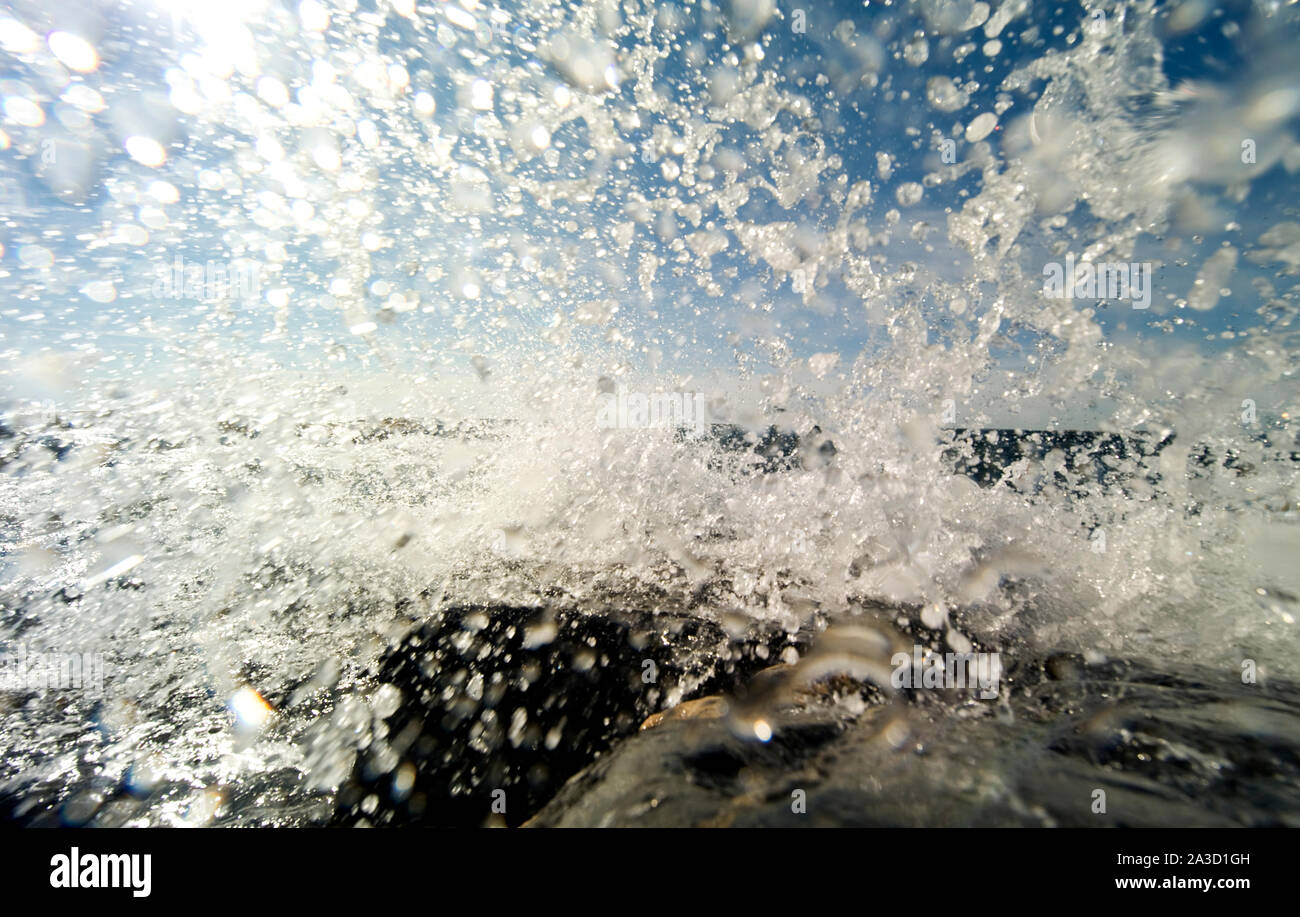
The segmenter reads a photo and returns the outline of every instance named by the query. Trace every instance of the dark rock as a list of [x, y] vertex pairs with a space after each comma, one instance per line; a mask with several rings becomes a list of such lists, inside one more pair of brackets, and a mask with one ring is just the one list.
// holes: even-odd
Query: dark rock
[[812, 705], [774, 717], [771, 742], [742, 739], [720, 719], [671, 720], [631, 737], [576, 776], [528, 823], [532, 826], [1235, 826], [1300, 825], [1300, 690], [1291, 684], [1245, 685], [1214, 673], [1159, 671], [1137, 663], [1086, 664], [1079, 657], [1056, 656], [1040, 665], [1020, 664], [1003, 702], [951, 704], [917, 696], [852, 714], [834, 704]]
[[709, 694], [768, 664], [754, 649], [770, 644], [777, 652], [790, 641], [783, 632], [765, 632], [747, 641], [733, 641], [719, 626], [701, 618], [662, 614], [560, 611], [545, 613], [523, 607], [452, 608], [410, 635], [384, 659], [376, 679], [400, 692], [400, 698], [339, 792], [336, 823], [479, 825], [490, 819], [504, 791], [504, 823], [520, 824], [556, 793], [565, 780], [675, 697]]

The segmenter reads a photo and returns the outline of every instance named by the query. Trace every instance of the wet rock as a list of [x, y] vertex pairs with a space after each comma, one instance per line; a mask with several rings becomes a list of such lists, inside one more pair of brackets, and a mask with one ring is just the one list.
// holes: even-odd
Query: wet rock
[[634, 735], [577, 775], [529, 822], [530, 826], [1227, 826], [1300, 825], [1300, 689], [1290, 684], [1244, 685], [1214, 672], [1165, 672], [1133, 662], [1086, 663], [1078, 656], [1015, 665], [1000, 701], [951, 703], [917, 692], [854, 715], [837, 702], [812, 703], [774, 715], [770, 742], [742, 738], [722, 719], [665, 717], [658, 727]]
[[[790, 641], [783, 632], [767, 632], [739, 641], [705, 618], [636, 612], [551, 611], [497, 606], [449, 609], [411, 634], [386, 656], [376, 676], [382, 686], [372, 701], [378, 726], [339, 793], [335, 821], [341, 824], [482, 825], [492, 820], [515, 826], [530, 816], [562, 786], [565, 780], [606, 750], [616, 738], [635, 732], [646, 717], [677, 701], [727, 688], [766, 663], [755, 648], [778, 651]], [[710, 708], [707, 697], [684, 709], [698, 711]]]

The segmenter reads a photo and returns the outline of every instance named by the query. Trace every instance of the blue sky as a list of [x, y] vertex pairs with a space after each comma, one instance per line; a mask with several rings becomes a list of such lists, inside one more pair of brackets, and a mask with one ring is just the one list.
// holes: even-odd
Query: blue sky
[[[834, 276], [810, 305], [735, 242], [713, 258], [708, 274], [720, 289], [712, 294], [693, 282], [694, 269], [673, 277], [671, 241], [640, 229], [626, 257], [583, 233], [627, 219], [626, 189], [652, 199], [676, 193], [660, 159], [591, 157], [590, 131], [577, 119], [556, 125], [549, 140], [554, 162], [540, 156], [520, 164], [514, 175], [537, 178], [608, 168], [620, 181], [596, 200], [515, 211], [501, 205], [501, 176], [493, 176], [494, 209], [452, 220], [440, 210], [462, 180], [454, 171], [431, 177], [404, 129], [426, 143], [453, 136], [464, 162], [499, 150], [465, 103], [466, 78], [523, 67], [545, 91], [564, 85], [538, 48], [552, 26], [508, 7], [483, 60], [467, 63], [467, 41], [449, 47], [393, 16], [375, 41], [390, 61], [404, 61], [412, 86], [434, 96], [437, 114], [424, 121], [400, 114], [371, 115], [388, 153], [354, 158], [371, 170], [363, 179], [389, 244], [371, 255], [371, 278], [417, 294], [426, 308], [379, 321], [368, 344], [349, 332], [328, 288], [342, 262], [321, 249], [318, 237], [256, 228], [257, 196], [275, 183], [245, 174], [241, 193], [200, 189], [199, 170], [221, 171], [258, 139], [248, 122], [217, 126], [171, 109], [167, 71], [199, 46], [198, 29], [146, 3], [68, 6], [55, 13], [22, 2], [8, 8], [36, 32], [72, 27], [98, 35], [103, 61], [93, 74], [64, 74], [65, 86], [51, 88], [49, 54], [0, 54], [4, 95], [38, 95], [48, 111], [45, 126], [6, 125], [11, 145], [0, 154], [0, 176], [27, 204], [0, 228], [5, 306], [0, 312], [0, 345], [11, 360], [27, 360], [45, 348], [74, 351], [91, 339], [145, 371], [168, 362], [172, 346], [206, 326], [237, 355], [258, 351], [291, 367], [406, 365], [465, 369], [479, 351], [497, 363], [553, 348], [553, 315], [589, 300], [617, 302], [618, 312], [607, 325], [569, 325], [569, 342], [595, 357], [685, 372], [715, 372], [734, 365], [737, 351], [764, 360], [762, 339], [782, 336], [796, 356], [838, 352], [844, 369], [858, 353], [886, 348], [884, 328]], [[970, 259], [945, 241], [947, 217], [982, 187], [978, 170], [927, 193], [917, 206], [899, 207], [895, 191], [937, 169], [933, 128], [944, 130], [996, 107], [1004, 78], [1032, 58], [1067, 47], [1084, 11], [1066, 3], [1014, 21], [999, 36], [998, 54], [962, 48], [985, 41], [981, 30], [939, 37], [922, 14], [876, 4], [837, 3], [810, 8], [806, 33], [791, 31], [789, 10], [767, 24], [761, 65], [810, 102], [803, 143], [822, 141], [849, 185], [870, 180], [875, 194], [863, 213], [873, 233], [886, 229], [889, 210], [903, 212], [889, 244], [877, 247], [886, 271], [912, 260], [925, 275], [960, 281]], [[1222, 186], [1200, 189], [1238, 229], [1184, 232], [1142, 240], [1135, 258], [1160, 262], [1154, 307], [1143, 314], [1117, 303], [1099, 310], [1106, 337], [1140, 346], [1143, 339], [1213, 352], [1236, 346], [1223, 335], [1258, 323], [1260, 299], [1250, 282], [1265, 277], [1285, 291], [1273, 265], [1240, 260], [1228, 295], [1210, 313], [1172, 309], [1165, 297], [1187, 295], [1202, 261], [1226, 240], [1243, 250], [1294, 209], [1293, 177], [1279, 164], [1251, 182], [1244, 202], [1226, 202]], [[284, 242], [283, 271], [262, 288], [293, 287], [289, 307], [236, 305], [226, 314], [199, 303], [156, 302], [147, 294], [157, 265], [176, 258], [225, 261], [265, 238]], [[1165, 34], [1162, 67], [1171, 85], [1239, 86], [1249, 70], [1252, 33], [1247, 4], [1230, 4], [1181, 34]], [[716, 66], [725, 61], [725, 28], [705, 11], [677, 9], [679, 35], [655, 66], [654, 89], [701, 114]], [[181, 202], [146, 244], [91, 247], [77, 238], [138, 217], [142, 191], [160, 179], [180, 190]], [[753, 194], [736, 215], [743, 222], [784, 220], [818, 233], [832, 228], [840, 209], [825, 196], [786, 209], [764, 194]], [[309, 58], [275, 42], [269, 23], [293, 8], [271, 2], [251, 31], [260, 37], [264, 68], [294, 91], [312, 79]], [[43, 142], [53, 139], [90, 151], [91, 175], [61, 198], [41, 179]], [[577, 264], [562, 292], [499, 270], [512, 232], [532, 248], [540, 273], [558, 264], [562, 250]], [[939, 115], [925, 102], [926, 82], [938, 74], [980, 83], [960, 112]], [[133, 161], [123, 149], [123, 134], [142, 125], [169, 138], [169, 162], [156, 170]], [[59, 94], [80, 83], [102, 93], [106, 109], [69, 128], [59, 117]], [[945, 305], [919, 282], [909, 305], [923, 309], [936, 335], [955, 333]], [[643, 151], [661, 127], [681, 136], [682, 123], [645, 116], [621, 138]], [[1030, 96], [1016, 94], [989, 142], [1001, 153], [1007, 127], [1033, 103]], [[637, 283], [638, 260], [648, 254], [667, 259], [649, 298]], [[1027, 232], [1018, 261], [1027, 278], [1036, 278], [1047, 254]], [[724, 125], [722, 144], [740, 151], [764, 138], [741, 123]], [[897, 55], [912, 31], [927, 31], [925, 62], [914, 66]], [[1081, 205], [1068, 214], [1075, 237], [1085, 242], [1099, 225]], [[117, 301], [97, 304], [81, 292], [87, 282], [114, 280]], [[49, 272], [24, 266], [22, 252], [34, 245], [55, 255]], [[387, 288], [371, 286], [358, 308], [381, 319]], [[483, 281], [473, 301], [455, 295], [461, 269]], [[879, 54], [879, 85], [865, 87], [861, 55]], [[608, 107], [633, 101], [636, 87], [626, 75]], [[925, 243], [911, 238], [908, 228], [919, 220], [932, 227]], [[846, 43], [836, 26], [851, 20], [858, 38]], [[894, 163], [887, 181], [877, 166], [882, 152]], [[776, 123], [787, 131], [797, 125], [788, 111]], [[611, 325], [628, 344], [609, 343]], [[339, 175], [312, 176], [324, 188]], [[959, 163], [971, 146], [958, 139]]]

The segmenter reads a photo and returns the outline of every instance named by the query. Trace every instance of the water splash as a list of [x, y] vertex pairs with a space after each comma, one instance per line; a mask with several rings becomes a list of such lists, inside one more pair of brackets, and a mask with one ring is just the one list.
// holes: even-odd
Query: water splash
[[[1297, 236], [1286, 185], [1299, 163], [1294, 9], [1265, 3], [1222, 13], [1136, 2], [1042, 11], [1016, 1], [788, 11], [763, 2], [715, 5], [304, 3], [290, 9], [248, 0], [213, 14], [200, 4], [54, 13], [15, 3], [3, 13], [3, 327], [8, 405], [1, 486], [5, 637], [106, 652], [116, 661], [110, 700], [95, 713], [106, 781], [169, 749], [176, 781], [213, 787], [239, 773], [307, 769], [327, 788], [348, 770], [348, 742], [382, 716], [348, 695], [412, 626], [451, 604], [630, 603], [789, 632], [884, 601], [946, 642], [1168, 658], [1231, 669], [1246, 659], [1295, 677], [1294, 386]], [[1026, 450], [985, 489], [954, 472], [951, 449], [974, 461], [978, 448], [954, 430], [1099, 430], [1169, 442], [1157, 455], [1098, 455], [1087, 473], [1060, 449]], [[618, 389], [653, 399], [702, 393], [713, 429], [796, 434], [800, 447], [778, 474], [767, 456], [645, 423], [600, 424], [601, 396]], [[1042, 268], [1066, 260], [1155, 266], [1152, 303], [1044, 297]], [[3, 735], [46, 780], [86, 766], [56, 753], [57, 722], [7, 710]], [[1208, 79], [1197, 40], [1232, 65]]]

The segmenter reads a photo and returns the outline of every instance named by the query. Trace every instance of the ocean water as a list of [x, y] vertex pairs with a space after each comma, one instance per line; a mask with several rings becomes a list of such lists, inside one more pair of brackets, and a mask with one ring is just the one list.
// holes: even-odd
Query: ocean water
[[[1092, 671], [1046, 720], [1048, 733], [1124, 682], [1150, 686], [1166, 672], [1189, 709], [1214, 695], [1227, 711], [1282, 704], [1254, 719], [1224, 712], [1204, 743], [1118, 737], [1135, 750], [1100, 761], [1191, 761], [1202, 775], [1243, 767], [1227, 747], [1263, 729], [1273, 763], [1291, 761], [1300, 609], [1295, 436], [1297, 327], [1300, 13], [1294, 4], [945, 2], [779, 5], [769, 0], [688, 3], [152, 2], [0, 5], [0, 396], [0, 640], [8, 653], [0, 703], [0, 792], [6, 816], [23, 822], [128, 825], [491, 822], [496, 789], [515, 800], [507, 824], [538, 813], [571, 775], [684, 701], [726, 697], [728, 740], [770, 749], [827, 718], [852, 731], [889, 713], [887, 755], [976, 733], [990, 774], [1013, 771], [995, 730], [1028, 721], [1017, 697], [1063, 658]], [[914, 645], [936, 653], [996, 653], [1009, 680], [997, 698], [895, 690], [882, 660]], [[1280, 764], [1254, 772], [1294, 809], [1294, 775]], [[38, 672], [75, 657], [81, 675], [47, 686]], [[800, 685], [768, 695], [752, 686], [766, 669]], [[821, 712], [783, 714], [793, 691]], [[1202, 791], [1157, 769], [1155, 784]]]

